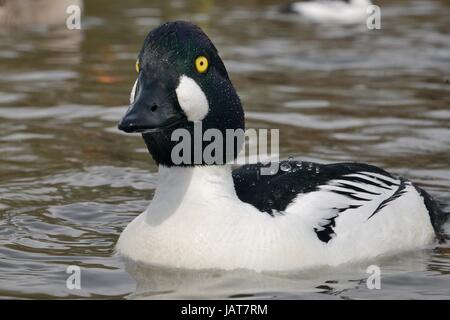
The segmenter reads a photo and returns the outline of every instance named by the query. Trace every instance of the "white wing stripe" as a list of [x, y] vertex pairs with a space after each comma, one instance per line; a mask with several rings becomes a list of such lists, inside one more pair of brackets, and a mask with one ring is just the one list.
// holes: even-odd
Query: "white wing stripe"
[[399, 185], [400, 183], [401, 182], [397, 179], [392, 178], [385, 175], [380, 174], [371, 172], [361, 172], [361, 174], [362, 174], [373, 177], [375, 178], [384, 180], [392, 183], [393, 184]]
[[[350, 174], [342, 176], [345, 177], [353, 177], [363, 179], [379, 185], [382, 185], [390, 188], [390, 185], [387, 184], [382, 181], [381, 180], [371, 176], [360, 173]], [[398, 180], [397, 182], [393, 184], [398, 184], [399, 182]], [[382, 177], [382, 179], [387, 181], [387, 179], [383, 179]]]
[[325, 190], [337, 192], [341, 192], [348, 193], [352, 195], [362, 199], [363, 200], [368, 200], [366, 201], [373, 199], [374, 195], [370, 195], [370, 194], [359, 192], [352, 189], [349, 189], [344, 187], [340, 187], [332, 185], [322, 185], [324, 186], [320, 186], [321, 191], [322, 190]]
[[357, 181], [345, 180], [341, 179], [343, 180], [333, 180], [329, 183], [338, 187], [343, 187], [338, 185], [340, 184], [344, 184], [367, 190], [370, 193], [376, 193], [380, 194], [384, 192], [391, 190], [390, 188], [389, 189], [383, 189], [374, 185]]

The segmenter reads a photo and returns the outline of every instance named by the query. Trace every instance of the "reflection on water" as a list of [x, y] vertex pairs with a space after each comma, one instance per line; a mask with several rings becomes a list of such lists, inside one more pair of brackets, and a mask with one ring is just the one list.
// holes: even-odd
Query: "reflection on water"
[[[167, 20], [182, 19], [195, 21], [210, 35], [221, 53], [247, 112], [248, 127], [280, 128], [280, 155], [322, 162], [345, 161], [370, 162], [418, 182], [448, 206], [450, 199], [450, 93], [450, 45], [448, 20], [450, 5], [445, 1], [382, 1], [382, 30], [371, 32], [360, 26], [326, 26], [310, 25], [275, 14], [277, 1], [220, 2], [208, 1], [157, 1], [131, 0], [124, 3], [99, 0], [86, 2], [81, 31], [69, 31], [62, 28], [3, 28], [0, 33], [0, 297], [50, 297], [171, 298], [175, 297], [242, 298], [448, 298], [450, 294], [450, 248], [445, 244], [425, 250], [344, 267], [285, 274], [260, 274], [247, 271], [224, 272], [218, 271], [193, 272], [125, 264], [113, 249], [121, 230], [150, 202], [156, 183], [156, 169], [139, 137], [121, 134], [115, 127], [125, 108], [135, 76], [133, 64], [146, 32]], [[382, 290], [368, 290], [365, 284], [367, 264], [379, 264], [382, 269]], [[82, 270], [81, 290], [71, 291], [65, 287], [68, 265], [79, 265]]]
[[[430, 252], [426, 251], [420, 251], [389, 258], [380, 259], [375, 262], [382, 268], [382, 290], [368, 290], [366, 280], [368, 276], [367, 267], [375, 261], [366, 261], [358, 264], [346, 265], [335, 268], [322, 267], [304, 271], [284, 273], [259, 273], [246, 270], [239, 270], [226, 272], [218, 270], [192, 271], [154, 267], [145, 267], [130, 263], [127, 270], [137, 281], [137, 288], [129, 298], [138, 299], [198, 299], [207, 298], [211, 299], [230, 298], [266, 299], [274, 298], [291, 299], [301, 298], [316, 299], [343, 299], [362, 298], [371, 299], [408, 298], [421, 299], [426, 294], [445, 297], [449, 292], [447, 275], [433, 268], [441, 264], [446, 265], [447, 272], [449, 260], [440, 258], [440, 253], [436, 253], [435, 260], [429, 261]], [[425, 275], [434, 278], [436, 282], [425, 279]]]

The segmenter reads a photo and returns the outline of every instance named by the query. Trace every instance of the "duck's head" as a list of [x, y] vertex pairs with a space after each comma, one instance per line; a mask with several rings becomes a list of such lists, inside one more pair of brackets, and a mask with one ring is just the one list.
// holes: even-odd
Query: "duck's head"
[[[200, 124], [203, 132], [209, 129], [216, 129], [220, 131], [224, 139], [223, 144], [225, 146], [226, 129], [244, 129], [244, 113], [238, 96], [229, 78], [225, 67], [215, 47], [206, 34], [198, 27], [192, 23], [176, 21], [166, 23], [149, 33], [145, 40], [136, 64], [138, 76], [131, 93], [129, 108], [119, 124], [119, 129], [128, 133], [135, 132], [141, 133], [150, 153], [158, 164], [169, 166], [175, 165], [171, 158], [172, 149], [179, 142], [170, 140], [175, 129], [188, 129], [194, 142], [194, 124]], [[235, 157], [241, 146], [236, 146], [231, 157]], [[208, 143], [202, 143], [201, 148], [205, 148]], [[224, 154], [228, 161], [231, 154]], [[193, 165], [194, 152], [191, 152]]]

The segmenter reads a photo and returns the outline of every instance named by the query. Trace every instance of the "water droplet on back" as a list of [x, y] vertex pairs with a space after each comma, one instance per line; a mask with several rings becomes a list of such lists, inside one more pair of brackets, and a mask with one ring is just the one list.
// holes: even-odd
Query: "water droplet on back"
[[281, 162], [280, 169], [285, 172], [289, 172], [291, 169], [291, 164], [290, 166], [289, 162], [283, 162], [282, 164]]

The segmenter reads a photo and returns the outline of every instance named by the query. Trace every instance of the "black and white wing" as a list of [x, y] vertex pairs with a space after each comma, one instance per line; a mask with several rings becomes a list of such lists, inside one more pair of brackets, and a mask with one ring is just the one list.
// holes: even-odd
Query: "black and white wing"
[[[279, 166], [285, 170], [280, 170], [274, 175], [261, 175], [261, 164], [249, 165], [244, 166], [233, 172], [233, 176], [238, 197], [242, 200], [273, 216], [282, 215], [295, 215], [300, 216], [308, 221], [320, 241], [327, 243], [339, 234], [339, 230], [344, 233], [356, 228], [362, 228], [372, 224], [380, 223], [380, 229], [385, 224], [396, 224], [400, 227], [405, 216], [404, 212], [396, 215], [396, 212], [408, 210], [421, 217], [426, 214], [425, 220], [432, 223], [436, 231], [439, 227], [444, 216], [429, 195], [406, 180], [392, 175], [382, 169], [370, 165], [354, 163], [343, 163], [324, 165], [309, 162], [283, 161]], [[376, 219], [381, 215], [383, 219]]]

